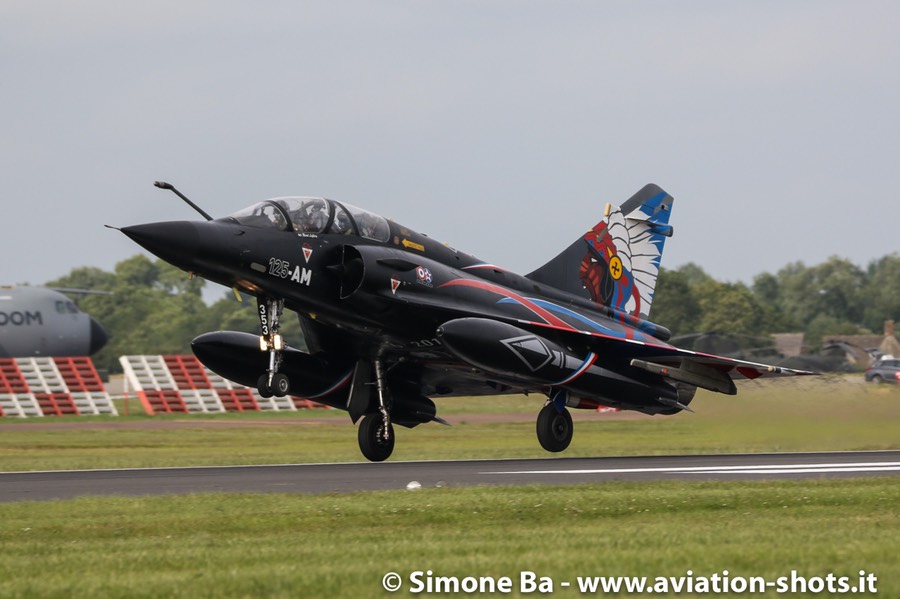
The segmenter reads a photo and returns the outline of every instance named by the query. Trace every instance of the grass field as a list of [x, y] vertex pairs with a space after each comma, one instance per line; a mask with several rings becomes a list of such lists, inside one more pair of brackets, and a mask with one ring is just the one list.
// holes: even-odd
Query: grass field
[[860, 569], [876, 575], [879, 596], [900, 597], [900, 488], [893, 478], [811, 482], [606, 484], [593, 486], [505, 488], [443, 488], [327, 496], [239, 495], [97, 499], [0, 505], [0, 597], [389, 597], [381, 586], [382, 577], [391, 570], [405, 578], [405, 589], [395, 595], [408, 596], [410, 572], [432, 570], [435, 576], [508, 576], [517, 581], [523, 569], [554, 580], [554, 596], [579, 596], [575, 589], [558, 586], [579, 576], [684, 576], [690, 569], [698, 578], [728, 571], [731, 576], [763, 576], [773, 581], [796, 570], [803, 577], [857, 576]]
[[[625, 455], [886, 449], [900, 449], [900, 388], [865, 385], [856, 378], [819, 377], [744, 384], [736, 397], [700, 392], [692, 405], [697, 411], [673, 416], [607, 415], [576, 411], [574, 442], [563, 456]], [[4, 421], [0, 430], [0, 471], [30, 470], [347, 461], [361, 461], [355, 430], [345, 412], [317, 410], [291, 414], [95, 418], [32, 419], [28, 421]], [[543, 402], [539, 396], [523, 397], [441, 399], [438, 412], [455, 423], [451, 428], [429, 423], [410, 430], [398, 427], [394, 460], [529, 457], [548, 457], [536, 442], [534, 419]]]
[[[560, 487], [488, 488], [441, 488], [317, 496], [270, 494], [229, 494], [136, 498], [83, 498], [67, 501], [0, 504], [0, 597], [388, 597], [380, 583], [389, 570], [400, 574], [406, 586], [396, 596], [409, 596], [409, 573], [430, 570], [437, 576], [510, 576], [518, 584], [519, 571], [527, 570], [554, 580], [554, 595], [579, 596], [577, 589], [558, 586], [579, 576], [624, 576], [707, 577], [728, 570], [731, 576], [778, 578], [795, 570], [804, 577], [856, 576], [861, 569], [878, 577], [878, 596], [900, 598], [900, 478], [885, 477], [868, 479], [709, 483], [617, 483]], [[667, 417], [576, 415], [575, 440], [565, 456], [880, 449], [900, 449], [900, 389], [865, 386], [853, 378], [819, 378], [745, 384], [736, 398], [700, 393], [692, 405], [698, 412]], [[278, 415], [36, 419], [0, 423], [0, 470], [361, 460], [353, 427], [343, 412]], [[394, 460], [546, 456], [535, 440], [533, 417], [542, 403], [540, 397], [443, 400], [438, 410], [456, 424], [451, 428], [434, 425], [399, 431]]]

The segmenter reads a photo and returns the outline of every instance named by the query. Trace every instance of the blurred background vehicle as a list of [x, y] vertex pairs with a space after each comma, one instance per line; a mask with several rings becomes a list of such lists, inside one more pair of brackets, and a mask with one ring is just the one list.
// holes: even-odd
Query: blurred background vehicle
[[891, 356], [885, 356], [875, 361], [865, 372], [865, 379], [867, 382], [900, 384], [900, 360]]

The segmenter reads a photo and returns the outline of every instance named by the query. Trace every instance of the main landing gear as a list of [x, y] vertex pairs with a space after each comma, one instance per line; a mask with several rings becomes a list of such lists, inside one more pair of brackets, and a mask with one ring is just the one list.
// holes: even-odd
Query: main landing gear
[[365, 414], [360, 423], [358, 430], [358, 441], [361, 452], [369, 461], [378, 462], [386, 460], [393, 452], [395, 440], [393, 427], [390, 417], [390, 404], [383, 365], [381, 359], [376, 359], [374, 362], [378, 404], [378, 412]]
[[267, 371], [259, 377], [257, 384], [259, 395], [266, 399], [273, 396], [282, 397], [288, 394], [290, 387], [290, 381], [286, 374], [278, 372], [282, 363], [283, 339], [279, 332], [279, 325], [280, 317], [283, 311], [283, 300], [264, 297], [259, 297], [257, 303], [261, 330], [260, 343], [260, 350], [268, 352], [269, 359]]
[[536, 424], [536, 431], [539, 442], [544, 449], [550, 452], [556, 453], [564, 451], [569, 445], [573, 436], [573, 422], [570, 414], [566, 407], [566, 392], [560, 390], [554, 393], [539, 413]]
[[379, 414], [366, 414], [362, 419], [358, 428], [358, 440], [360, 449], [365, 458], [374, 462], [384, 461], [392, 454], [395, 441], [393, 427], [389, 421], [386, 425], [383, 417]]

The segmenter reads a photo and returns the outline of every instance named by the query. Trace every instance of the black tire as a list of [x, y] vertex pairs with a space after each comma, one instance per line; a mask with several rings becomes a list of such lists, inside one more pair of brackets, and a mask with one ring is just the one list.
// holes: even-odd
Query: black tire
[[358, 429], [358, 439], [360, 449], [364, 457], [373, 462], [382, 462], [391, 456], [394, 446], [394, 433], [392, 424], [388, 423], [388, 439], [384, 440], [384, 417], [379, 413], [364, 415]]
[[258, 393], [262, 398], [266, 399], [271, 398], [274, 394], [272, 390], [268, 384], [268, 374], [264, 374], [259, 377], [257, 384], [257, 389]]
[[271, 390], [276, 397], [284, 397], [290, 392], [290, 384], [289, 377], [282, 373], [276, 373], [273, 377]]
[[540, 410], [537, 420], [536, 429], [538, 439], [542, 447], [549, 452], [557, 453], [565, 450], [569, 445], [573, 436], [573, 423], [570, 413], [565, 408], [558, 410], [553, 404], [549, 403]]
[[871, 381], [874, 383], [878, 384], [882, 384], [885, 382], [882, 376], [881, 376], [877, 374], [872, 377]]

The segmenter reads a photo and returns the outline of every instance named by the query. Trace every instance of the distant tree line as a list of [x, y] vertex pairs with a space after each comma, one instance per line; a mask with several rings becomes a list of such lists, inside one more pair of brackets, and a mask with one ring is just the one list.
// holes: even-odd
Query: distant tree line
[[845, 259], [833, 257], [818, 265], [809, 267], [800, 262], [788, 264], [775, 274], [765, 273], [756, 276], [751, 285], [716, 281], [695, 264], [688, 264], [674, 270], [663, 269], [660, 275], [651, 313], [651, 319], [671, 329], [674, 336], [700, 332], [725, 332], [759, 337], [784, 332], [804, 332], [807, 346], [814, 348], [820, 345], [824, 335], [880, 333], [886, 319], [900, 320], [900, 254], [892, 254], [872, 262], [865, 270]]
[[[799, 262], [789, 264], [775, 274], [763, 273], [754, 278], [752, 285], [716, 281], [695, 264], [661, 271], [650, 319], [671, 329], [674, 335], [718, 331], [759, 337], [781, 332], [805, 332], [808, 345], [817, 346], [824, 335], [881, 332], [884, 319], [900, 320], [900, 255], [893, 254], [872, 262], [865, 270], [837, 256], [810, 268]], [[46, 285], [112, 291], [112, 295], [92, 295], [77, 299], [81, 309], [98, 319], [110, 335], [109, 344], [93, 357], [97, 367], [119, 372], [118, 356], [126, 354], [189, 353], [191, 340], [201, 333], [216, 330], [258, 331], [255, 298], [247, 297], [239, 303], [230, 290], [222, 290], [222, 298], [208, 306], [202, 295], [205, 282], [163, 262], [138, 255], [119, 262], [111, 273], [95, 267], [80, 267]], [[281, 329], [289, 345], [304, 346], [297, 318], [287, 312]]]

